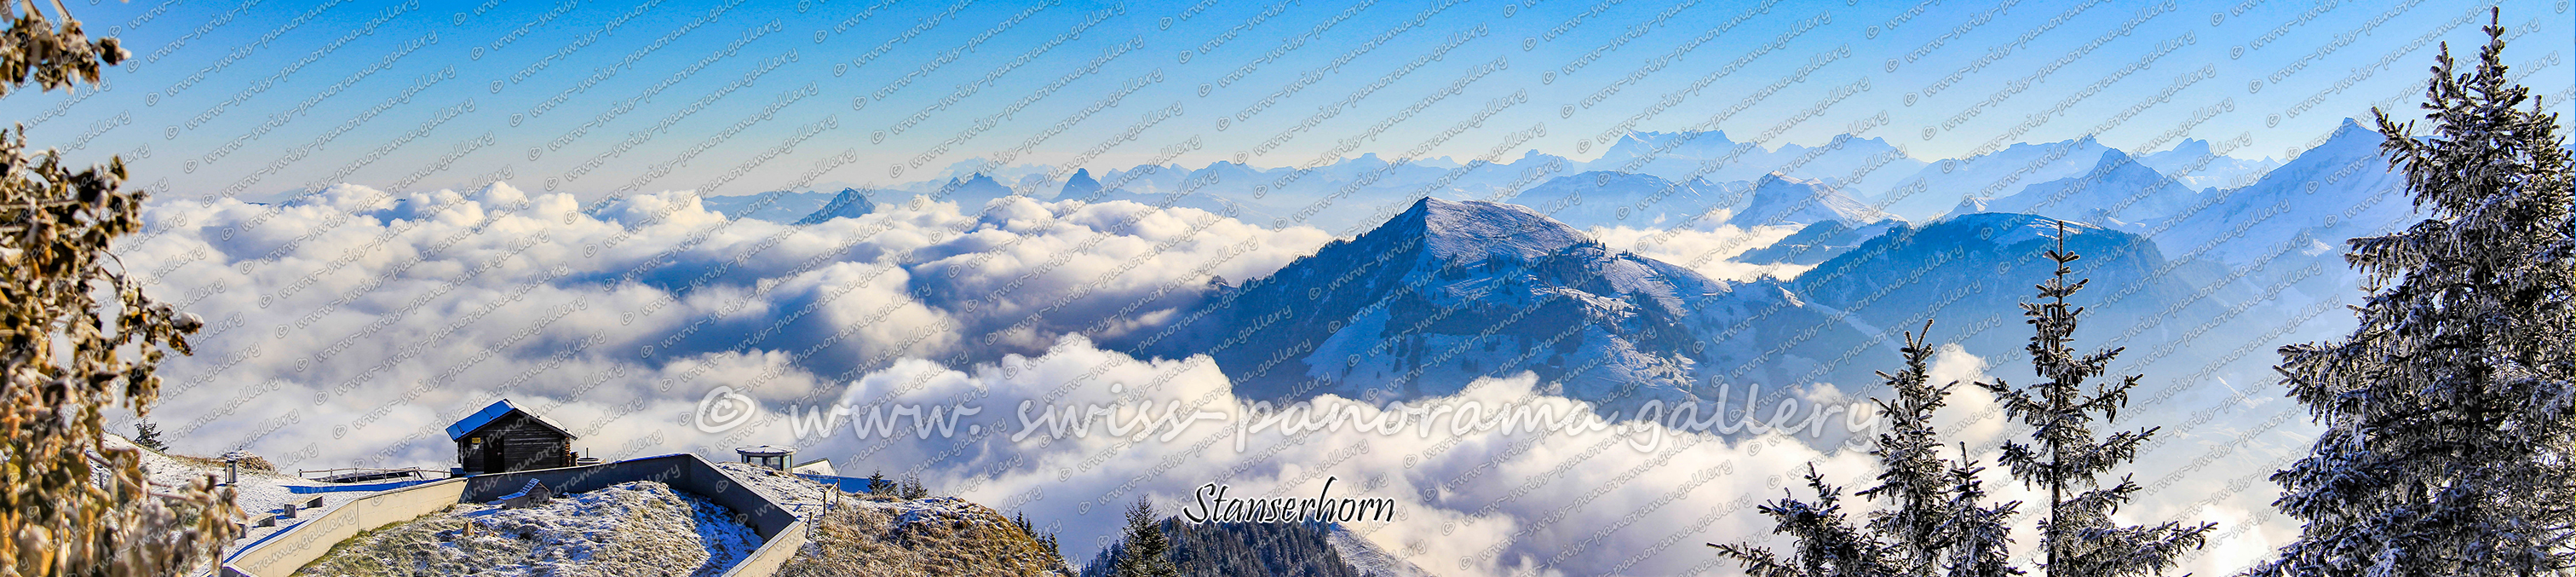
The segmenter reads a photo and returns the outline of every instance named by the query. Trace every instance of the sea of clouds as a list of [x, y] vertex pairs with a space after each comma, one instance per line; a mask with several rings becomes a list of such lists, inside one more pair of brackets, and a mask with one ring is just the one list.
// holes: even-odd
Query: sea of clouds
[[[1870, 457], [1790, 433], [1719, 435], [1646, 423], [1570, 433], [1341, 428], [1252, 434], [1234, 426], [1280, 408], [1235, 399], [1225, 375], [1204, 357], [1141, 360], [1108, 344], [1161, 326], [1214, 291], [1213, 277], [1236, 282], [1265, 275], [1331, 240], [1316, 228], [1267, 229], [1194, 209], [1006, 198], [981, 207], [883, 198], [877, 213], [800, 227], [713, 214], [688, 193], [641, 194], [588, 204], [496, 184], [478, 190], [393, 193], [345, 184], [272, 204], [172, 197], [149, 205], [150, 231], [117, 245], [123, 263], [158, 296], [208, 320], [192, 355], [167, 363], [161, 401], [150, 416], [181, 454], [252, 450], [287, 470], [350, 467], [453, 466], [445, 425], [496, 400], [507, 398], [570, 428], [582, 453], [612, 460], [685, 451], [724, 460], [737, 445], [798, 444], [801, 458], [831, 458], [845, 475], [919, 476], [933, 488], [1029, 518], [1065, 538], [1067, 557], [1080, 564], [1114, 536], [1124, 506], [1143, 496], [1173, 515], [1202, 484], [1227, 484], [1236, 496], [1310, 496], [1332, 477], [1335, 497], [1388, 497], [1402, 503], [1398, 521], [1355, 527], [1374, 542], [1440, 575], [1654, 575], [1733, 570], [1700, 543], [1770, 539], [1758, 503], [1797, 493], [1808, 462], [1839, 485], [1867, 486]], [[2222, 523], [2221, 538], [2187, 567], [2204, 575], [2231, 572], [2288, 537], [2287, 526], [2266, 517], [2272, 487], [2258, 473], [2304, 446], [2246, 441], [2233, 425], [2200, 427], [2149, 454], [2159, 472], [2189, 465], [2190, 475], [2141, 474], [2139, 483], [2161, 483], [2122, 520], [2205, 519]], [[1526, 375], [1481, 380], [1458, 394], [1416, 404], [1539, 407], [1570, 415], [1585, 408]], [[1943, 418], [1991, 465], [1993, 442], [2024, 430], [2001, 420], [1984, 394], [1964, 387]], [[908, 426], [864, 438], [850, 425], [869, 409], [974, 407], [946, 432]], [[1679, 234], [1655, 250], [1678, 257], [1754, 248], [1787, 232], [1720, 229]], [[1108, 409], [1081, 434], [1027, 431], [1026, 414], [1061, 407]], [[1941, 381], [1983, 379], [1985, 361], [1950, 348], [1933, 368]], [[1225, 417], [1181, 427], [1113, 425], [1176, 407]], [[1793, 277], [1797, 269], [1719, 263], [1696, 267], [1721, 278]], [[799, 437], [796, 418], [838, 404], [862, 414]], [[2007, 500], [2032, 496], [1991, 469], [1988, 484]], [[2272, 398], [2240, 403], [2261, 414], [2304, 415]], [[709, 423], [708, 401], [740, 399], [728, 422]], [[1624, 246], [1644, 233], [1617, 230], [1598, 233]], [[2019, 543], [2035, 541], [2024, 516]]]

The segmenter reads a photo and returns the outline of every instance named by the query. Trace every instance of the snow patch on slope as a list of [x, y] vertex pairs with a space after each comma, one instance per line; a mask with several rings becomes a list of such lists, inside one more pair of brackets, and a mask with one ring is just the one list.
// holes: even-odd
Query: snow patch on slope
[[1363, 536], [1353, 532], [1343, 526], [1337, 524], [1329, 527], [1327, 534], [1328, 541], [1344, 562], [1366, 575], [1374, 577], [1431, 577], [1431, 573], [1412, 563], [1392, 555]]

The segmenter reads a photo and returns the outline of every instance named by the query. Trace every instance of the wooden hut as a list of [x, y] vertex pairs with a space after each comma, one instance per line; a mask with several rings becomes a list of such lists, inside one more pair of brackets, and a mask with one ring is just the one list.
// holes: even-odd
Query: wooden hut
[[460, 471], [467, 475], [565, 467], [576, 464], [569, 443], [575, 437], [559, 424], [527, 411], [505, 399], [497, 402], [447, 427], [447, 432], [456, 444]]

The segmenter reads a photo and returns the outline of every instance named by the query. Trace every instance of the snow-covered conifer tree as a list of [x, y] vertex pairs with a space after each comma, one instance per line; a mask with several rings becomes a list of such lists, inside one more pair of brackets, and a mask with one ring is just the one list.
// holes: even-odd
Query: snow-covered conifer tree
[[1150, 503], [1141, 497], [1127, 510], [1125, 535], [1111, 572], [1112, 577], [1179, 577], [1182, 573], [1170, 557], [1171, 540], [1164, 533]]
[[[1878, 486], [1854, 494], [1876, 501], [1886, 500], [1893, 506], [1871, 513], [1868, 527], [1877, 534], [1891, 540], [1899, 566], [1906, 575], [1932, 575], [1952, 557], [2003, 559], [2002, 525], [1980, 526], [1977, 520], [2002, 517], [1981, 515], [1995, 510], [2010, 511], [2017, 503], [1990, 509], [1980, 502], [1985, 492], [1976, 484], [1974, 463], [1955, 465], [1939, 456], [1943, 443], [1931, 420], [1956, 383], [1931, 384], [1926, 363], [1933, 352], [1922, 336], [1929, 334], [1931, 323], [1927, 320], [1922, 334], [1908, 333], [1902, 353], [1906, 367], [1895, 374], [1877, 373], [1895, 393], [1895, 400], [1877, 399], [1877, 403], [1890, 421], [1889, 431], [1880, 435], [1873, 453], [1883, 463]], [[1991, 549], [1953, 551], [1956, 546]]]
[[2019, 390], [2001, 381], [1978, 384], [1996, 394], [2007, 416], [2032, 427], [2032, 443], [2006, 442], [2000, 460], [2018, 480], [2049, 491], [2048, 510], [2040, 525], [2043, 572], [2052, 576], [2119, 577], [2155, 574], [2176, 563], [2182, 552], [2200, 547], [2213, 524], [2190, 526], [2170, 522], [2152, 526], [2118, 526], [2109, 517], [2141, 488], [2124, 475], [2118, 484], [2102, 487], [2097, 477], [2134, 458], [2139, 446], [2158, 429], [2117, 432], [2097, 442], [2092, 427], [2095, 413], [2106, 423], [2114, 419], [2141, 376], [2131, 375], [2088, 392], [2082, 387], [2088, 379], [2103, 375], [2120, 348], [2079, 355], [2069, 345], [2081, 308], [2068, 306], [2066, 298], [2082, 289], [2087, 280], [2067, 281], [2071, 264], [2081, 257], [2064, 250], [2065, 222], [2058, 222], [2058, 247], [2044, 254], [2058, 265], [2053, 278], [2037, 286], [2040, 302], [2021, 305], [2035, 331], [2028, 347], [2036, 374], [2046, 381]]
[[2250, 573], [2263, 576], [2419, 575], [2516, 576], [2576, 574], [2576, 419], [2576, 355], [2572, 355], [2571, 277], [2576, 277], [2576, 230], [2571, 230], [2569, 154], [2552, 115], [2509, 78], [2501, 59], [2504, 28], [2491, 24], [2473, 72], [2457, 72], [2447, 46], [2441, 48], [2423, 107], [2433, 131], [2423, 138], [2374, 109], [2389, 154], [2426, 219], [2398, 233], [2351, 240], [2347, 260], [2368, 279], [2358, 327], [2343, 342], [2290, 345], [2281, 349], [2289, 394], [2307, 405], [2325, 431], [2307, 456], [2271, 477], [2285, 489], [2275, 506], [2305, 523], [2299, 538]]
[[1983, 503], [1987, 496], [1979, 477], [1984, 468], [1967, 458], [1968, 450], [1963, 442], [1959, 448], [1963, 461], [1948, 472], [1950, 502], [1947, 508], [1949, 514], [1941, 531], [1947, 540], [1943, 564], [1944, 574], [1950, 577], [2005, 577], [2025, 573], [2011, 564], [2009, 558], [2009, 522], [2021, 502], [2015, 501], [1990, 506]]
[[1813, 503], [1786, 496], [1774, 502], [1759, 506], [1758, 510], [1776, 521], [1774, 533], [1792, 536], [1793, 544], [1784, 557], [1766, 548], [1744, 544], [1708, 544], [1743, 564], [1751, 577], [1894, 577], [1908, 574], [1902, 569], [1897, 548], [1881, 541], [1873, 531], [1852, 524], [1840, 505], [1841, 489], [1826, 482], [1811, 464], [1805, 478], [1818, 497]]
[[1795, 543], [1785, 556], [1754, 545], [1710, 545], [1745, 565], [1751, 574], [1762, 577], [1808, 577], [1897, 575], [1922, 576], [1944, 573], [1957, 576], [1998, 577], [2014, 573], [2005, 562], [2009, 540], [2004, 522], [2018, 503], [1987, 507], [1974, 463], [1954, 464], [1938, 455], [1942, 444], [1931, 419], [1955, 383], [1934, 386], [1929, 382], [1927, 362], [1932, 352], [1921, 334], [1908, 333], [1902, 353], [1906, 367], [1895, 374], [1878, 373], [1895, 393], [1895, 400], [1876, 400], [1892, 424], [1870, 453], [1881, 460], [1879, 485], [1855, 494], [1889, 502], [1889, 507], [1868, 513], [1865, 525], [1853, 526], [1840, 506], [1841, 488], [1826, 483], [1811, 465], [1806, 481], [1819, 497], [1812, 503], [1785, 496], [1758, 509], [1776, 520], [1775, 533], [1790, 535]]

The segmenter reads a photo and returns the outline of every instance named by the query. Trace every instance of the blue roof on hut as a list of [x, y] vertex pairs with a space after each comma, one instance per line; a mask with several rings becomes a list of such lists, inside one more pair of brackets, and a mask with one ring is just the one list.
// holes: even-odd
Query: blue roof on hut
[[512, 403], [507, 398], [494, 403], [463, 419], [447, 427], [446, 430], [452, 440], [461, 439], [498, 419], [512, 412], [524, 413], [533, 420], [563, 434], [568, 438], [575, 437], [564, 427], [544, 417], [524, 409]]

